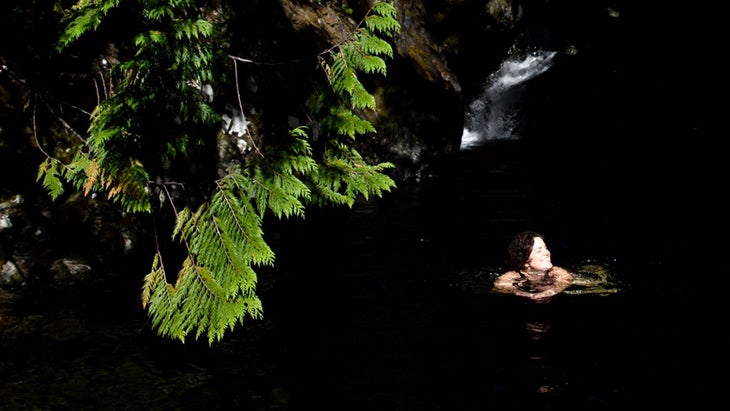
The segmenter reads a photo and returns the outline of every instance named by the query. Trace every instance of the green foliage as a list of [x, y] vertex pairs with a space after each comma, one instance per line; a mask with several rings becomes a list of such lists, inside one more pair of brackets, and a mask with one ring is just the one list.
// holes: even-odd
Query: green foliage
[[49, 158], [48, 158], [40, 164], [37, 176], [37, 181], [42, 180], [42, 185], [49, 193], [54, 200], [60, 196], [63, 192], [63, 183], [61, 180], [61, 173], [59, 170], [59, 162]]
[[375, 165], [368, 165], [356, 150], [344, 144], [333, 142], [326, 149], [322, 167], [318, 171], [316, 182], [316, 190], [313, 199], [318, 205], [333, 204], [344, 204], [352, 207], [356, 198], [361, 195], [367, 199], [371, 195], [382, 196], [385, 191], [389, 191], [394, 186], [394, 182], [386, 175], [381, 172], [395, 166], [390, 163], [382, 163]]
[[110, 11], [118, 6], [121, 0], [80, 0], [71, 9], [72, 13], [67, 17], [68, 21], [66, 28], [57, 46], [60, 51], [77, 40], [87, 32], [96, 30]]
[[[307, 205], [353, 205], [357, 197], [381, 196], [396, 186], [393, 180], [383, 173], [394, 165], [387, 163], [369, 165], [351, 145], [357, 135], [377, 132], [363, 112], [376, 109], [375, 99], [357, 78], [359, 74], [386, 76], [385, 57], [392, 57], [392, 49], [385, 39], [399, 30], [394, 7], [387, 1], [377, 0], [349, 40], [318, 56], [330, 87], [310, 100], [318, 114], [325, 142], [320, 158], [316, 158], [305, 128], [292, 129], [284, 145], [266, 147], [257, 155], [230, 168], [225, 176], [215, 181], [206, 201], [199, 204], [187, 204], [180, 208], [167, 196], [176, 218], [170, 241], [184, 249], [185, 257], [176, 263], [158, 248], [142, 287], [141, 298], [159, 335], [184, 341], [187, 335], [206, 336], [210, 345], [247, 318], [260, 319], [264, 310], [256, 293], [257, 267], [273, 265], [275, 256], [263, 237], [262, 223], [267, 212], [278, 218], [304, 217]], [[221, 57], [218, 26], [204, 18], [204, 11], [188, 0], [131, 0], [124, 3], [126, 15], [135, 15], [137, 32], [128, 37], [130, 50], [111, 70], [112, 87], [91, 113], [86, 142], [74, 148], [73, 160], [63, 162], [50, 156], [39, 166], [38, 179], [55, 199], [62, 193], [64, 180], [85, 193], [100, 192], [129, 212], [153, 212], [150, 197], [160, 186], [152, 181], [150, 162], [183, 157], [193, 148], [215, 142], [192, 132], [218, 123], [221, 115], [204, 101], [197, 88], [222, 76], [216, 69]], [[121, 2], [113, 0], [80, 1], [68, 15], [66, 29], [58, 43], [61, 51], [95, 31]]]
[[[55, 180], [65, 177], [79, 190], [104, 193], [107, 198], [119, 203], [129, 212], [151, 211], [148, 187], [150, 177], [144, 162], [185, 155], [191, 145], [195, 145], [202, 137], [190, 135], [191, 124], [216, 124], [220, 117], [203, 99], [195, 85], [211, 82], [214, 77], [212, 66], [216, 55], [212, 38], [214, 31], [213, 24], [202, 18], [194, 1], [187, 0], [149, 1], [138, 0], [123, 3], [128, 12], [136, 12], [143, 30], [134, 37], [135, 52], [129, 60], [122, 61], [110, 70], [112, 85], [107, 92], [108, 97], [100, 102], [92, 112], [86, 144], [80, 148], [71, 164], [49, 166], [58, 160], [50, 158], [39, 167], [39, 177], [55, 198], [64, 191]], [[60, 51], [97, 29], [104, 18], [120, 5], [119, 0], [78, 1], [66, 18], [66, 26], [58, 45]], [[149, 131], [162, 121], [169, 122], [164, 136], [150, 135]], [[68, 172], [58, 172], [62, 168]]]
[[247, 171], [250, 175], [250, 193], [255, 197], [255, 204], [261, 216], [268, 210], [274, 213], [278, 218], [294, 216], [303, 217], [305, 206], [303, 202], [309, 200], [311, 196], [311, 189], [300, 177], [316, 173], [318, 166], [316, 162], [312, 157], [312, 150], [309, 144], [304, 138], [306, 134], [302, 128], [298, 128], [291, 131], [292, 140], [290, 145], [284, 150], [271, 156], [271, 160], [254, 162]]
[[373, 110], [377, 107], [374, 96], [367, 91], [357, 76], [358, 73], [387, 75], [387, 68], [382, 56], [392, 57], [393, 53], [392, 47], [380, 36], [390, 36], [399, 31], [400, 26], [396, 19], [396, 11], [393, 5], [386, 1], [376, 1], [364, 20], [364, 25], [357, 28], [350, 41], [328, 50], [320, 56], [320, 63], [335, 94], [333, 101], [329, 102], [327, 96], [319, 95], [310, 100], [310, 106], [315, 110], [328, 109], [321, 123], [326, 130], [333, 130], [338, 134], [352, 138], [360, 134], [372, 133], [376, 131], [370, 122], [356, 112], [364, 109]]

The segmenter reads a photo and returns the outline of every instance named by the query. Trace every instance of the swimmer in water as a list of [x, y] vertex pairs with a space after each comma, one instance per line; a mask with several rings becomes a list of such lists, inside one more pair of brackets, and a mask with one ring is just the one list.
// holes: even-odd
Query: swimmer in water
[[553, 265], [551, 261], [551, 254], [546, 245], [543, 235], [532, 231], [524, 231], [516, 235], [510, 243], [507, 250], [507, 271], [496, 279], [494, 285], [494, 291], [528, 298], [536, 302], [546, 302], [570, 286], [574, 278], [573, 274], [562, 268]]

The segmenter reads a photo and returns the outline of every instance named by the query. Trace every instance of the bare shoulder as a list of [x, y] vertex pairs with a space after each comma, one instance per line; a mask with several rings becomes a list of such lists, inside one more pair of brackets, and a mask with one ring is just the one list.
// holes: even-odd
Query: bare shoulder
[[568, 282], [572, 281], [574, 277], [572, 273], [567, 270], [563, 268], [558, 266], [554, 266], [550, 271], [553, 275], [555, 279]]
[[514, 284], [520, 277], [519, 273], [513, 271], [509, 271], [502, 274], [496, 278], [493, 284], [493, 290], [504, 293], [515, 293], [516, 290]]
[[515, 280], [520, 278], [520, 274], [518, 272], [514, 271], [509, 271], [500, 275], [495, 281], [498, 282], [509, 282], [510, 284]]

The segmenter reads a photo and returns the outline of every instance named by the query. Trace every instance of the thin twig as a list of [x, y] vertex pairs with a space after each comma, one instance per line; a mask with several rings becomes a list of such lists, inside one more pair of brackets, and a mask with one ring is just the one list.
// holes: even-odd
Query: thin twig
[[[245, 115], [242, 104], [238, 74], [237, 65], [237, 61], [248, 62], [253, 62], [250, 60], [242, 59], [237, 57], [231, 56], [234, 62], [235, 83], [236, 85], [237, 99], [241, 115], [245, 120]], [[249, 138], [256, 152], [262, 157], [265, 157], [261, 152], [257, 146], [251, 133], [247, 130]]]

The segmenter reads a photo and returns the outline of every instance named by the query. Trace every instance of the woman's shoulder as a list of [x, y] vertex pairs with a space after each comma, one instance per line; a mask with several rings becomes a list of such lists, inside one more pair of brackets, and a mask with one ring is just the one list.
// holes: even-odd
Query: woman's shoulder
[[562, 267], [557, 266], [553, 266], [550, 270], [550, 272], [555, 278], [572, 280], [573, 278], [573, 274], [569, 271]]
[[497, 277], [497, 281], [507, 281], [511, 282], [521, 277], [521, 276], [518, 272], [514, 271], [507, 271]]

